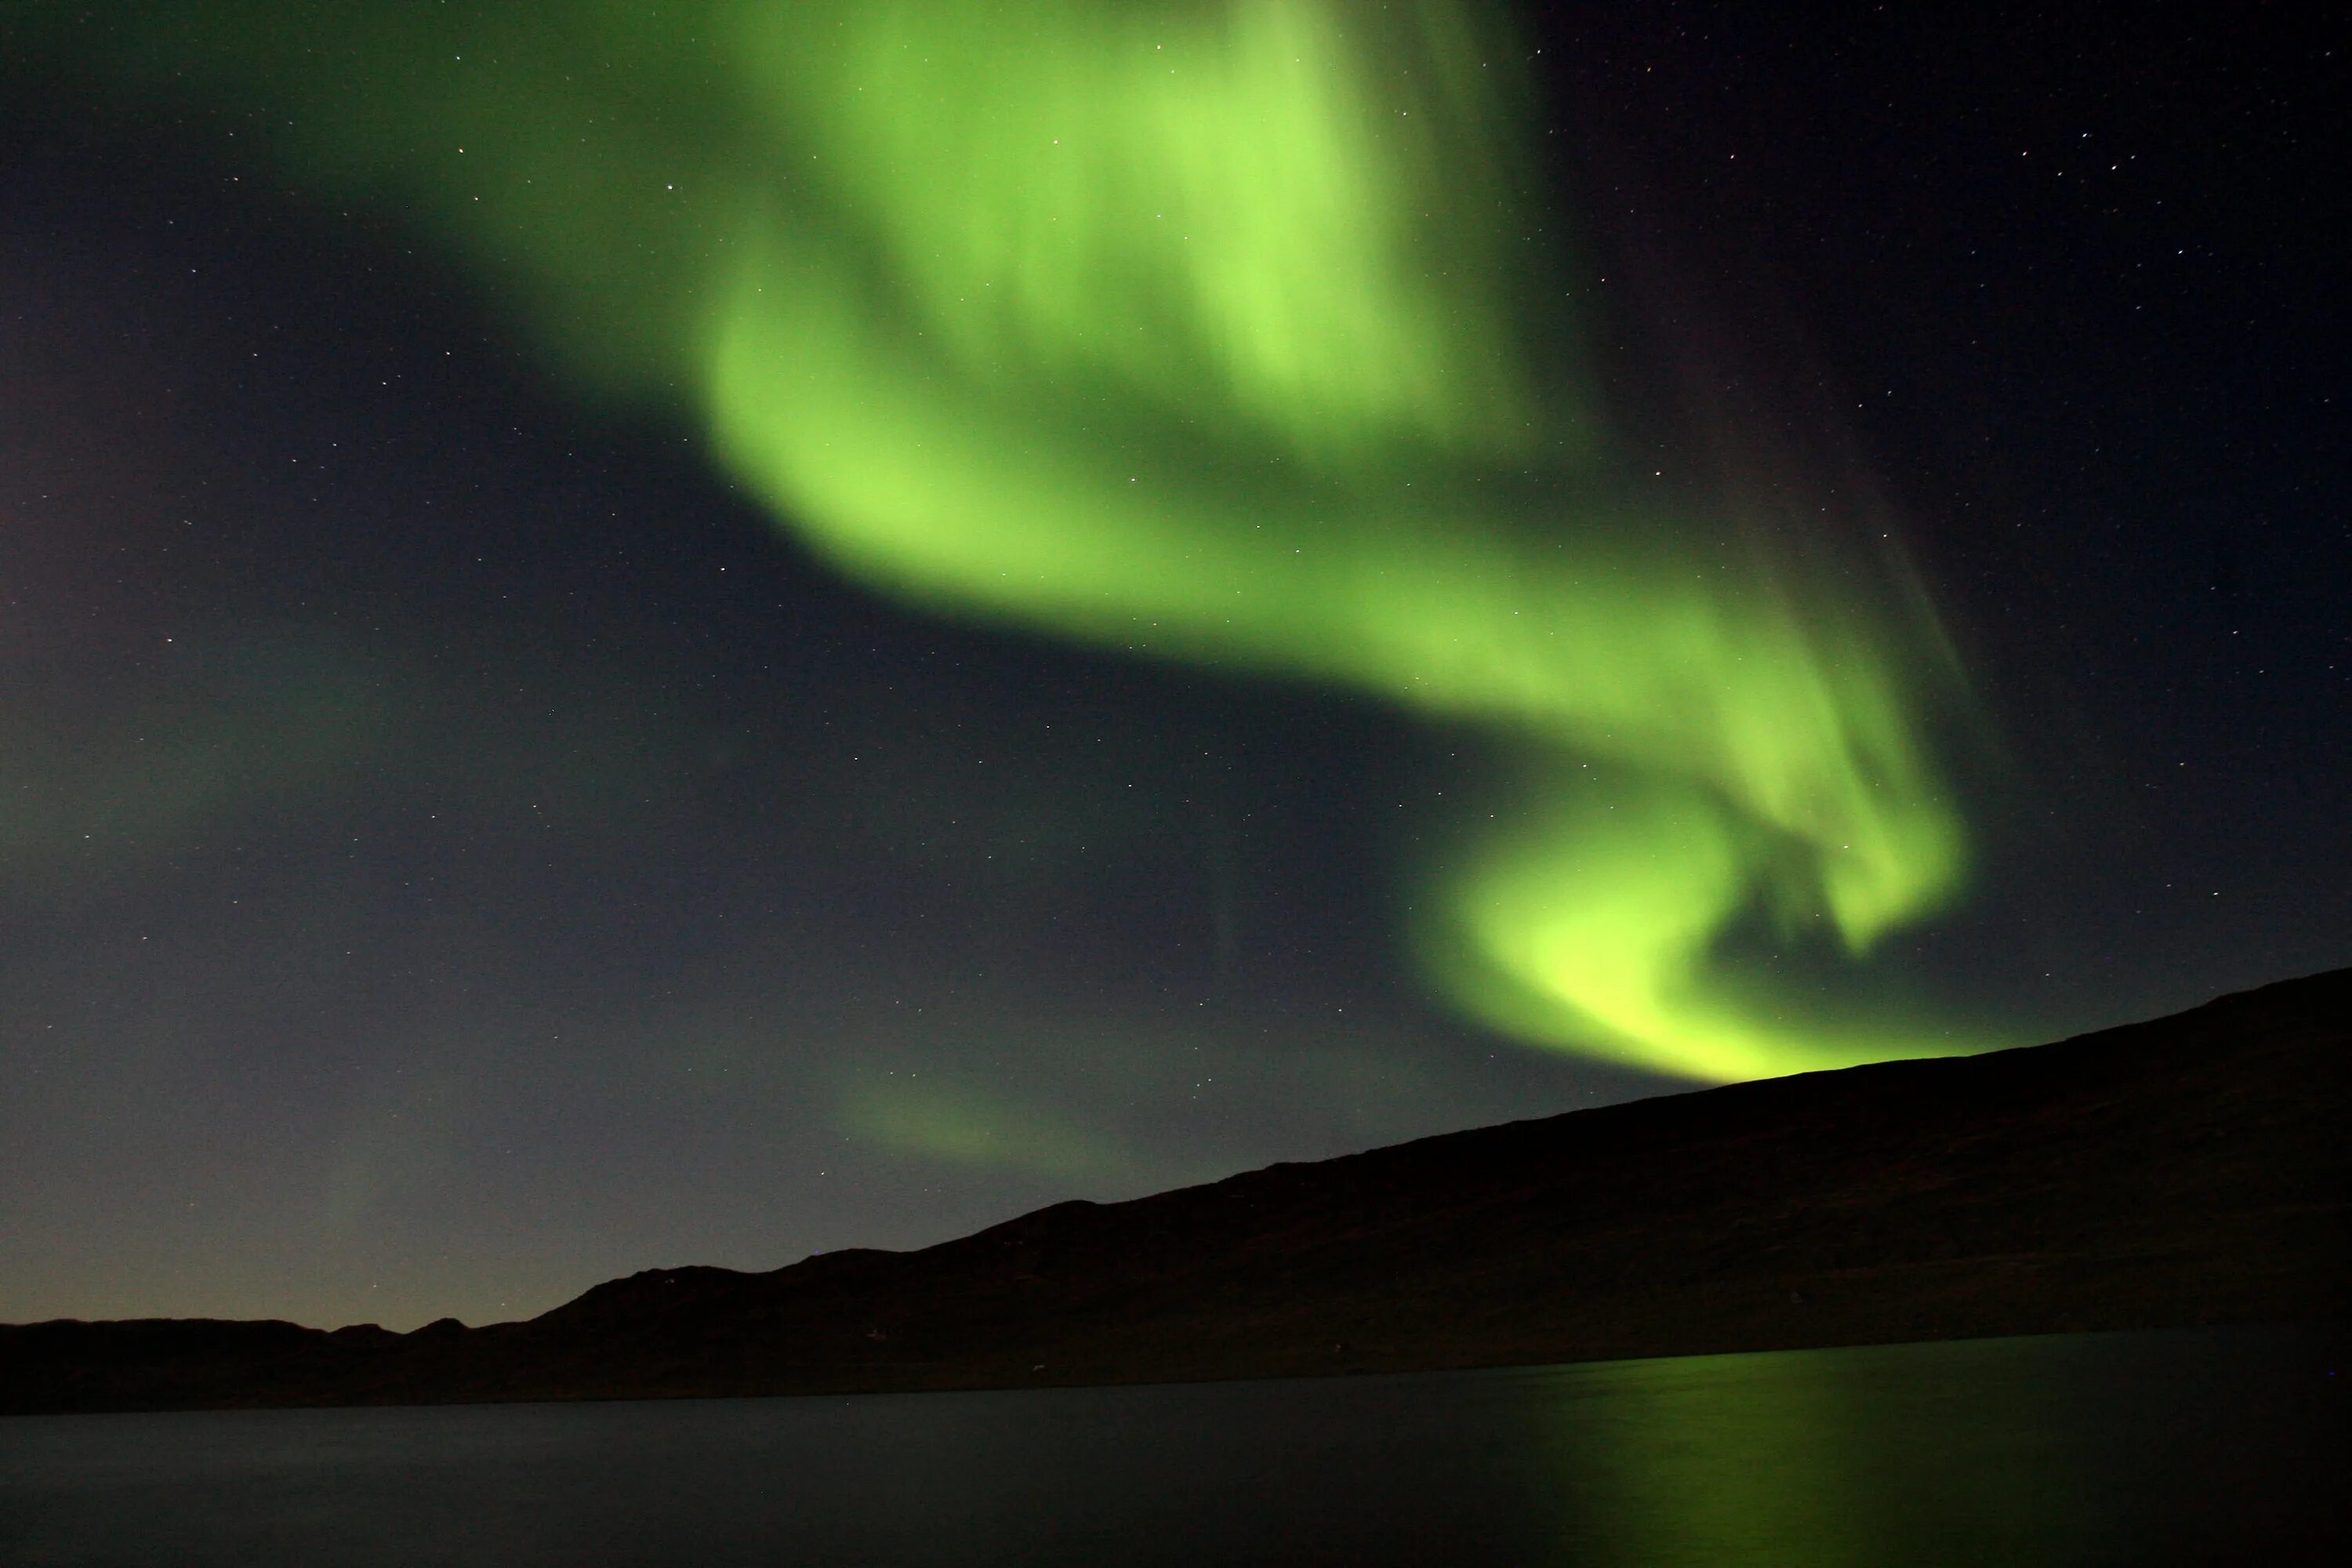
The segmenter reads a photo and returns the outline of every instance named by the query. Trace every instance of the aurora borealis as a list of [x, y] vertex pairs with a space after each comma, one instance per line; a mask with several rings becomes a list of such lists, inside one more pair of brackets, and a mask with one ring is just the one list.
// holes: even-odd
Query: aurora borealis
[[[1962, 861], [1960, 824], [1927, 752], [1907, 648], [1839, 583], [1759, 547], [1712, 563], [1674, 500], [1642, 496], [1593, 414], [1601, 401], [1568, 333], [1542, 363], [1528, 353], [1566, 266], [1507, 243], [1527, 202], [1504, 176], [1527, 137], [1495, 58], [1517, 51], [1439, 0], [1376, 14], [1312, 0], [1118, 12], [1052, 5], [911, 4], [552, 8], [505, 22], [440, 8], [329, 7], [317, 36], [275, 40], [257, 16], [153, 15], [133, 31], [132, 59], [185, 61], [291, 100], [296, 161], [394, 184], [541, 299], [542, 331], [598, 342], [608, 321], [667, 324], [602, 357], [639, 360], [708, 420], [719, 458], [842, 569], [917, 605], [1221, 668], [1328, 681], [1498, 735], [1544, 755], [1536, 828], [1507, 825], [1434, 877], [1436, 973], [1475, 1016], [1510, 1033], [1702, 1080], [1765, 1075], [1956, 1046], [1952, 1037], [1769, 1027], [1708, 983], [1708, 949], [1736, 915], [1762, 902], [1788, 926], [1820, 913], [1855, 952], [1950, 896]], [[625, 271], [610, 258], [666, 221], [684, 179], [698, 238]], [[627, 126], [592, 136], [618, 106], [698, 125], [688, 145]], [[358, 64], [372, 91], [282, 56], [289, 45]]]
[[[169, 605], [205, 652], [110, 665], [84, 647], [17, 697], [8, 874], [42, 891], [26, 907], [93, 910], [210, 876], [184, 868], [278, 838], [282, 897], [320, 896], [330, 840], [389, 841], [408, 887], [435, 877], [473, 889], [394, 925], [424, 965], [544, 926], [554, 943], [498, 978], [495, 964], [395, 1024], [389, 970], [317, 1008], [370, 1047], [365, 1111], [316, 1105], [335, 1170], [325, 1211], [353, 1224], [404, 1181], [466, 1164], [446, 1108], [555, 1041], [595, 1042], [561, 1078], [608, 1108], [696, 1071], [744, 1098], [742, 1139], [789, 1147], [793, 1183], [843, 1168], [959, 1193], [957, 1215], [1073, 1182], [1153, 1183], [1305, 1140], [1321, 1151], [1670, 1082], [1718, 1081], [2032, 1038], [2156, 990], [1994, 994], [1959, 977], [2067, 962], [2014, 961], [2037, 825], [2066, 794], [2035, 731], [2064, 705], [2010, 674], [2042, 631], [1954, 564], [2013, 494], [1975, 491], [1916, 566], [1903, 510], [1783, 379], [1736, 369], [1778, 339], [1686, 335], [1702, 310], [1601, 198], [1600, 113], [1562, 100], [1595, 82], [1615, 45], [1549, 20], [1437, 2], [8, 6], [28, 140], [61, 126], [136, 142], [170, 121], [272, 195], [223, 228], [341, 221], [389, 274], [383, 308], [485, 324], [427, 414], [389, 374], [330, 395], [288, 391], [256, 423], [333, 426], [324, 500], [289, 474], [241, 479], [241, 522], [173, 455], [212, 433], [141, 449], [113, 557], [217, 549], [231, 521], [250, 542], [27, 637]], [[172, 355], [60, 331], [20, 365], [89, 360], [95, 429], [226, 359], [197, 332]], [[566, 432], [507, 458], [396, 459], [371, 420], [422, 420], [405, 452], [499, 420]], [[209, 995], [262, 951], [182, 945], [133, 993]], [[1979, 484], [1958, 405], [1903, 437], [1903, 459]], [[43, 1031], [78, 983], [26, 959], [11, 1014]], [[451, 588], [475, 537], [511, 535], [497, 604]], [[1639, 199], [1704, 237], [1719, 216], [1667, 173]], [[59, 584], [88, 522], [30, 530]], [[38, 283], [103, 321], [128, 305], [98, 283]], [[391, 866], [329, 900], [362, 929]], [[319, 920], [247, 935], [330, 955]], [[478, 884], [452, 819], [501, 846]], [[418, 372], [388, 329], [356, 361]], [[402, 1030], [473, 1041], [405, 1063]], [[257, 587], [273, 550], [312, 588]], [[524, 819], [567, 846], [520, 850]]]
[[[1304, 3], [1166, 13], [916, 5], [795, 8], [790, 28], [761, 10], [737, 19], [764, 41], [786, 147], [809, 147], [817, 195], [733, 247], [734, 274], [711, 318], [705, 389], [723, 456], [845, 570], [931, 608], [1002, 619], [1206, 666], [1328, 680], [1558, 753], [1540, 791], [1561, 826], [1496, 836], [1477, 869], [1441, 872], [1439, 920], [1467, 956], [1444, 972], [1466, 1005], [1504, 1028], [1699, 1079], [1741, 1078], [1894, 1054], [1908, 1042], [1773, 1034], [1704, 992], [1704, 955], [1717, 931], [1764, 887], [1792, 912], [1824, 909], [1854, 950], [1935, 904], [1957, 879], [1959, 833], [1906, 705], [1898, 652], [1821, 584], [1790, 589], [1764, 556], [1711, 581], [1686, 530], [1613, 478], [1570, 345], [1552, 364], [1526, 363], [1504, 236], [1514, 215], [1494, 171], [1513, 139], [1469, 17], [1434, 4], [1367, 28], [1362, 13]], [[1599, 758], [1613, 776], [1597, 807], [1564, 763]], [[1513, 468], [1525, 494], [1496, 498]]]

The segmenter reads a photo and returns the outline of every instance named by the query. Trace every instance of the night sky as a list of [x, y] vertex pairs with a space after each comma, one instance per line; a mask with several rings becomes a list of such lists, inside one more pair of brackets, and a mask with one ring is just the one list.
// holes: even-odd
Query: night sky
[[[1570, 563], [1526, 601], [1656, 629], [1515, 708], [1347, 636], [1328, 581], [1302, 575], [1233, 640], [1025, 596], [870, 550], [877, 480], [767, 450], [659, 353], [677, 258], [595, 223], [694, 225], [702, 249], [752, 238], [693, 203], [749, 113], [694, 74], [738, 68], [680, 23], [571, 95], [594, 200], [488, 221], [466, 209], [559, 172], [518, 134], [477, 192], [453, 151], [468, 128], [551, 123], [527, 95], [436, 140], [382, 104], [432, 89], [431, 60], [529, 78], [563, 23], [495, 24], [500, 7], [279, 4], [270, 37], [238, 6], [5, 3], [0, 41], [0, 1321], [170, 1315], [415, 1323], [521, 1318], [642, 1267], [770, 1268], [839, 1246], [919, 1247], [1072, 1195], [1114, 1200], [1248, 1168], [1819, 1062], [1738, 1030], [1837, 1033], [1841, 1058], [2051, 1039], [2352, 961], [2352, 490], [2345, 466], [2344, 39], [2259, 6], [2156, 7], [2109, 33], [2029, 8], [1976, 7], [1962, 28], [1875, 6], [1812, 6], [1808, 28], [1745, 6], [1547, 6], [1461, 47], [1477, 70], [1517, 69], [1492, 159], [1467, 110], [1433, 133], [1416, 198], [1511, 214], [1445, 217], [1412, 286], [1320, 273], [1225, 360], [1103, 356], [1097, 309], [1055, 359], [1045, 322], [941, 402], [986, 460], [1055, 462], [1057, 563], [1112, 516], [1199, 518], [1203, 550], [1297, 505], [1299, 552], [1374, 537], [1331, 498], [1442, 489], [1472, 521], [1380, 532], [1439, 615], [1459, 559]], [[1747, 879], [1696, 941], [1748, 1012], [1715, 1056], [1686, 1016], [1580, 1035], [1447, 943], [1527, 909], [1461, 879], [1507, 845], [1515, 889], [1538, 830], [1487, 841], [1591, 765], [1610, 773], [1557, 836], [1589, 845], [1601, 809], [1657, 825], [1615, 861], [1630, 888], [1718, 840]], [[1690, 698], [1635, 742], [1603, 698], [1676, 658], [1672, 584], [1702, 578], [1735, 662], [1783, 648], [1840, 701], [1897, 693], [1905, 724], [1859, 771], [1865, 826], [1927, 760], [1864, 893], [1696, 739]], [[1497, 254], [1493, 356], [1525, 360], [1550, 468], [1432, 342], [1483, 365], [1477, 240]], [[856, 398], [819, 379], [760, 392], [760, 419], [843, 432], [825, 456], [903, 479]], [[1032, 3], [938, 41], [959, 82], [1033, 68]], [[1268, 181], [1277, 213], [1347, 185], [1307, 140]], [[1070, 264], [1098, 307], [1153, 255], [1122, 237]], [[860, 287], [946, 289], [871, 245]], [[783, 95], [810, 125], [867, 127], [804, 82]], [[1222, 12], [1313, 19], [1325, 6], [1167, 5], [1171, 27]], [[1366, 45], [1383, 61], [1440, 47], [1400, 24]], [[1351, 294], [1427, 307], [1365, 326]], [[1569, 906], [1614, 910], [1587, 866]], [[1093, 500], [1095, 470], [1158, 492]]]

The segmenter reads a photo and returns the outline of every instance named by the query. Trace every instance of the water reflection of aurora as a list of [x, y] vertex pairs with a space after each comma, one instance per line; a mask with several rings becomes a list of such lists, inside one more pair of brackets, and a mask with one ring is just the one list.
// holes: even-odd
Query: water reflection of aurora
[[1704, 502], [1664, 492], [1613, 447], [1564, 307], [1565, 258], [1535, 244], [1512, 49], [1471, 10], [1433, 1], [1379, 11], [1319, 0], [1150, 5], [733, 0], [664, 7], [334, 3], [304, 14], [236, 1], [124, 7], [110, 68], [157, 90], [183, 79], [241, 105], [267, 103], [287, 163], [322, 188], [389, 193], [499, 280], [586, 392], [664, 400], [703, 419], [720, 460], [802, 540], [877, 591], [932, 611], [1255, 676], [1337, 686], [1465, 729], [1516, 760], [1513, 784], [1453, 825], [1409, 897], [1411, 935], [1434, 983], [1466, 1013], [1517, 1037], [1700, 1079], [1734, 1079], [1954, 1047], [1938, 1031], [1792, 1017], [1792, 1000], [1738, 982], [1719, 961], [1727, 931], [1851, 960], [1950, 898], [1963, 868], [1962, 828], [1925, 738], [1933, 630], [1858, 559], [1831, 563], [1716, 525]]
[[1551, 1499], [1551, 1552], [1531, 1561], [1831, 1568], [1843, 1564], [2042, 1564], [2225, 1561], [2254, 1540], [2291, 1540], [2327, 1510], [2324, 1462], [2306, 1468], [2307, 1455], [2337, 1447], [2316, 1370], [2330, 1364], [2326, 1335], [2304, 1330], [2205, 1330], [2171, 1332], [2063, 1335], [1675, 1358], [1502, 1373], [1528, 1419], [1529, 1492]]

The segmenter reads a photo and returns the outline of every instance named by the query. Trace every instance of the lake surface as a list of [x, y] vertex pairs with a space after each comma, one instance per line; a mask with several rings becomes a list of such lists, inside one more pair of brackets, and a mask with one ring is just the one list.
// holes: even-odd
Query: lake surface
[[1488, 1563], [1661, 1564], [2151, 1564], [2330, 1561], [2351, 1542], [2344, 1332], [2298, 1329], [2069, 1336], [1447, 1373], [1109, 1389], [576, 1405], [0, 1418], [0, 1562], [8, 1564], [980, 1564]]

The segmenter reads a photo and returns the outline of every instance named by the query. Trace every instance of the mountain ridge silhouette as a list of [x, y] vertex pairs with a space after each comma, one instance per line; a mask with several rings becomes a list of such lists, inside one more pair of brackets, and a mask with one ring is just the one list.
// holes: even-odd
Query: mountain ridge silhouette
[[472, 1329], [446, 1319], [404, 1335], [364, 1324], [329, 1331], [281, 1322], [161, 1320], [0, 1325], [0, 1413], [872, 1392], [1390, 1372], [2046, 1332], [2344, 1318], [2352, 1289], [2346, 1089], [2352, 1055], [2352, 969], [2240, 992], [2168, 1017], [1982, 1056], [1900, 1061], [1726, 1086], [1445, 1134], [1310, 1163], [1285, 1163], [1118, 1204], [1070, 1200], [916, 1252], [840, 1249], [760, 1274], [699, 1267], [647, 1270], [604, 1283], [534, 1319]]

